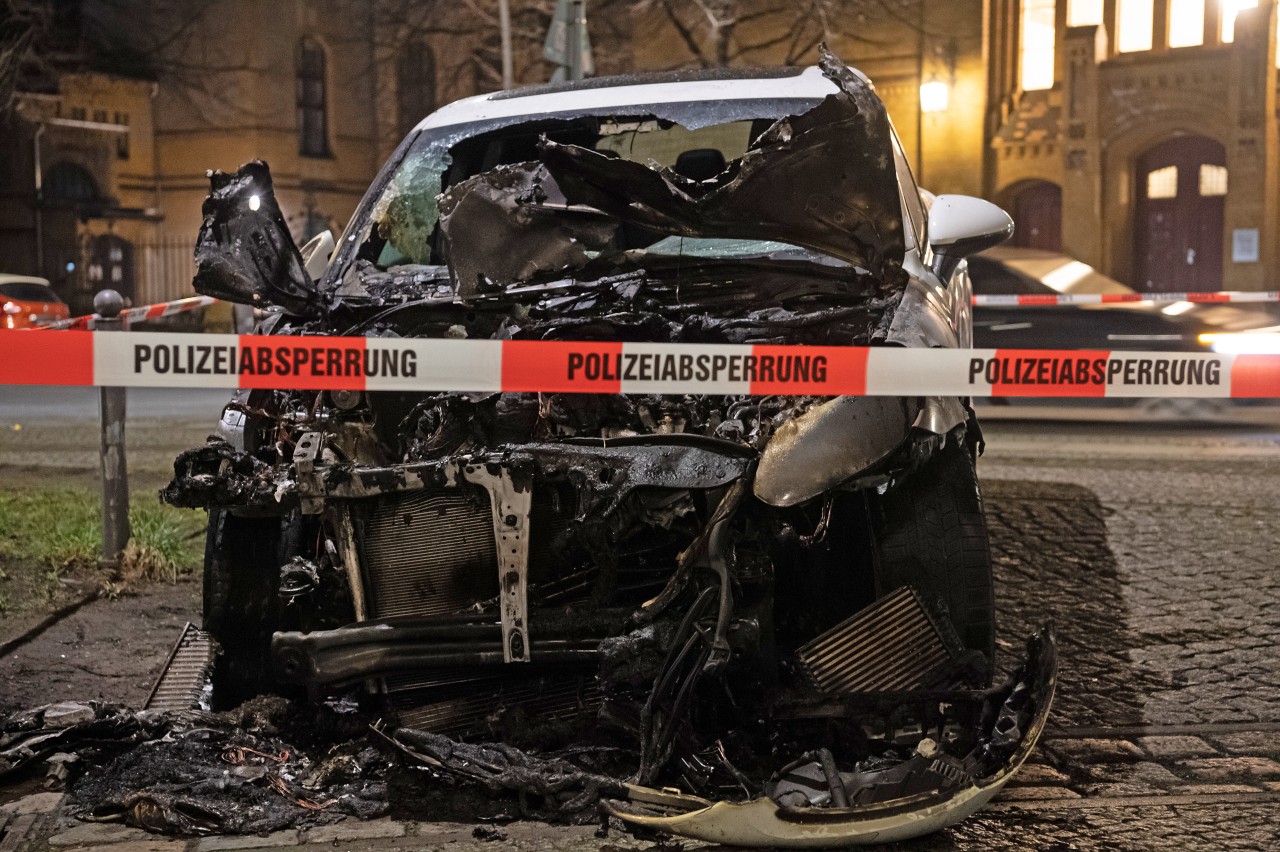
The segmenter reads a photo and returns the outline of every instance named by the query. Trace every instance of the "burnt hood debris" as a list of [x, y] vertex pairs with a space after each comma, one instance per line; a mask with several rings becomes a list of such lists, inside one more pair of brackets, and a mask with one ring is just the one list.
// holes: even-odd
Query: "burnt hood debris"
[[542, 141], [541, 161], [494, 169], [451, 187], [441, 198], [441, 227], [460, 295], [472, 292], [479, 281], [506, 284], [548, 271], [568, 274], [586, 264], [589, 251], [608, 251], [608, 240], [620, 224], [671, 235], [780, 241], [802, 246], [865, 269], [882, 281], [896, 285], [906, 280], [901, 268], [905, 247], [901, 205], [888, 116], [866, 82], [824, 48], [819, 67], [841, 88], [806, 113], [780, 119], [753, 142], [747, 152], [713, 176], [698, 181], [656, 164], [647, 165], [610, 156], [579, 146]]
[[321, 301], [310, 279], [275, 198], [270, 172], [266, 162], [254, 160], [230, 175], [220, 171], [209, 172], [211, 191], [203, 206], [203, 218], [195, 253], [197, 268], [193, 286], [198, 293], [233, 302], [263, 307], [278, 306], [297, 316], [317, 316], [321, 311]]

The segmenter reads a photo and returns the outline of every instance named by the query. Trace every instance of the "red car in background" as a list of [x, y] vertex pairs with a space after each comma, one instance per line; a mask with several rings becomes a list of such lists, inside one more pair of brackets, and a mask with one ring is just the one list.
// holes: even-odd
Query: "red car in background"
[[36, 327], [71, 316], [69, 306], [58, 297], [45, 278], [0, 273], [0, 328], [11, 329]]

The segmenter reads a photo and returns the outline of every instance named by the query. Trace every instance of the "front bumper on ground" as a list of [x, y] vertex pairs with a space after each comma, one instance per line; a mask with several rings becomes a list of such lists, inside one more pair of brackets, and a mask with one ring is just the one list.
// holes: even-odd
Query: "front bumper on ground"
[[[1047, 628], [1029, 639], [1026, 661], [1002, 688], [994, 691], [988, 701], [988, 710], [998, 703], [1003, 709], [1021, 702], [1027, 711], [1025, 727], [1009, 727], [1007, 714], [997, 712], [985, 737], [985, 756], [999, 754], [1002, 758], [993, 766], [983, 759], [983, 744], [963, 760], [975, 772], [955, 776], [938, 789], [851, 807], [788, 807], [765, 795], [745, 803], [710, 802], [701, 798], [645, 788], [630, 787], [627, 801], [606, 801], [607, 812], [631, 825], [711, 843], [748, 847], [822, 848], [856, 844], [887, 843], [918, 837], [958, 823], [983, 807], [999, 792], [1031, 754], [1043, 732], [1053, 700], [1057, 671], [1056, 645], [1052, 629]], [[852, 784], [845, 795], [854, 802], [859, 791]]]

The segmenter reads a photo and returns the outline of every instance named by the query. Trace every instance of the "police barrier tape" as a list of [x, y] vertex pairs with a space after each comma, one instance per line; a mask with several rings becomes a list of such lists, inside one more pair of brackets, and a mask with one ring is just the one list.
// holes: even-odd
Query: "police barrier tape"
[[1067, 306], [1134, 303], [1169, 304], [1181, 302], [1215, 304], [1280, 302], [1280, 291], [1220, 291], [1214, 292], [1089, 294], [974, 295], [972, 299], [973, 306]]
[[282, 388], [405, 391], [483, 391], [597, 393], [872, 395], [876, 396], [1197, 397], [1280, 398], [1280, 356], [1091, 350], [973, 350], [803, 346], [208, 335], [145, 332], [117, 333], [70, 331], [55, 335], [0, 333], [0, 384], [87, 385], [138, 387]]
[[[1066, 306], [1147, 302], [1153, 304], [1169, 304], [1179, 302], [1206, 303], [1214, 304], [1280, 302], [1280, 291], [1255, 292], [1235, 291], [1200, 293], [1156, 293], [1034, 295], [973, 295], [972, 300], [973, 306]], [[156, 319], [212, 305], [220, 300], [207, 296], [196, 296], [129, 309], [121, 313], [121, 318], [130, 323]], [[92, 329], [97, 314], [80, 316], [43, 325], [41, 329]]]
[[[172, 301], [131, 308], [121, 312], [120, 318], [127, 323], [146, 321], [174, 315], [214, 304], [218, 299], [206, 296], [195, 296]], [[83, 330], [92, 329], [99, 316], [94, 314], [61, 320], [40, 326], [39, 329], [76, 329]]]

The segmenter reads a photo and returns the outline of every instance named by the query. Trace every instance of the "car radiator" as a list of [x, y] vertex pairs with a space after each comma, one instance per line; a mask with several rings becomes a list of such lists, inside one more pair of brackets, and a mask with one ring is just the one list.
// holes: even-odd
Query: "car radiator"
[[[361, 560], [366, 579], [371, 619], [445, 615], [467, 610], [479, 603], [491, 603], [498, 593], [497, 557], [489, 493], [482, 488], [466, 485], [435, 490], [402, 492], [377, 498], [366, 513], [358, 534]], [[514, 711], [532, 719], [567, 720], [595, 711], [601, 699], [593, 677], [542, 672], [523, 664], [492, 674], [459, 676], [456, 672], [424, 671], [385, 677], [385, 690], [403, 725], [453, 735], [483, 735], [500, 715]], [[567, 562], [556, 540], [573, 518], [572, 500], [541, 487], [536, 489], [530, 516], [530, 579], [535, 581], [563, 575]]]
[[482, 488], [468, 486], [429, 491], [410, 491], [378, 498], [364, 523], [361, 536], [361, 560], [367, 581], [371, 618], [380, 619], [402, 616], [429, 616], [455, 612], [483, 600], [494, 598], [498, 592], [497, 561], [489, 494]]
[[962, 650], [949, 624], [943, 624], [930, 613], [918, 592], [910, 587], [901, 587], [797, 649], [797, 656], [803, 670], [814, 686], [825, 693], [839, 695], [918, 690], [937, 682], [941, 673], [946, 672]]

